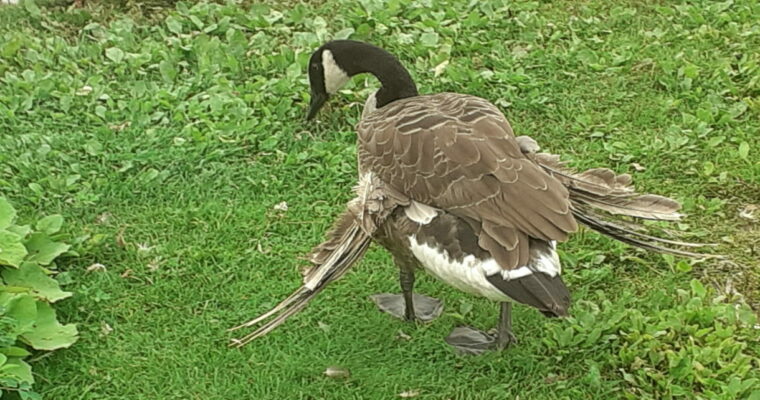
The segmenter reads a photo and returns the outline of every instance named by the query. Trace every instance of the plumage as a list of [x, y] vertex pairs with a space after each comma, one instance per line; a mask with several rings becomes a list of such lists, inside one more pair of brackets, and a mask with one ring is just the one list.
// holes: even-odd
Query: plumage
[[[514, 228], [543, 240], [565, 240], [568, 233], [575, 231], [577, 226], [569, 210], [569, 194], [564, 186], [523, 155], [508, 123], [501, 113], [489, 103], [477, 97], [453, 93], [413, 97], [396, 101], [397, 107], [380, 108], [359, 123], [357, 127], [360, 169], [374, 171], [388, 185], [403, 191], [413, 200], [485, 223]], [[400, 145], [389, 153], [374, 151], [391, 134], [416, 143], [407, 147], [418, 149], [422, 155], [416, 159], [407, 156]], [[518, 252], [517, 256], [501, 256], [505, 269], [516, 269], [527, 257], [518, 253], [526, 250], [527, 246], [513, 247], [508, 250]], [[482, 241], [492, 248], [507, 237], [493, 237]], [[512, 238], [527, 240], [525, 235], [511, 234]], [[480, 235], [493, 235], [493, 231], [483, 230]], [[462, 115], [479, 115], [462, 121]], [[480, 152], [479, 148], [487, 148], [492, 150]], [[437, 158], [430, 154], [440, 154]]]
[[316, 248], [310, 259], [321, 267], [312, 269], [306, 276], [303, 285], [292, 294], [269, 311], [252, 320], [232, 328], [231, 330], [254, 326], [265, 320], [270, 319], [251, 333], [239, 339], [234, 339], [230, 345], [240, 347], [259, 337], [266, 335], [284, 322], [291, 316], [302, 310], [309, 302], [331, 282], [342, 277], [355, 262], [361, 258], [371, 243], [371, 235], [364, 232], [356, 222], [355, 216], [348, 210], [339, 219], [335, 227], [330, 233], [326, 242]]
[[[385, 295], [383, 309], [404, 309], [405, 319], [413, 319], [417, 310], [413, 305], [414, 270], [421, 267], [458, 289], [503, 303], [496, 343], [498, 348], [515, 339], [511, 332], [511, 300], [528, 305], [549, 316], [568, 316], [571, 295], [561, 278], [561, 265], [555, 246], [577, 230], [579, 222], [599, 232], [626, 243], [649, 250], [691, 256], [697, 254], [671, 247], [692, 244], [658, 238], [624, 218], [678, 220], [679, 203], [663, 196], [635, 193], [630, 176], [599, 167], [578, 173], [553, 154], [537, 152], [541, 149], [532, 137], [515, 137], [507, 119], [491, 102], [475, 96], [453, 93], [419, 95], [411, 76], [392, 54], [374, 46], [354, 41], [335, 41], [326, 43], [311, 56], [309, 73], [312, 95], [308, 117], [312, 118], [344, 78], [369, 71], [380, 80], [382, 87], [369, 98], [356, 129], [359, 178], [356, 194], [325, 241], [314, 249], [309, 257], [314, 266], [305, 278], [304, 285], [274, 309], [239, 327], [256, 325], [269, 318], [259, 329], [234, 344], [241, 345], [268, 332], [299, 310], [330, 282], [342, 276], [374, 240], [390, 251], [399, 268], [404, 307], [390, 306]], [[459, 332], [455, 335], [457, 343], [485, 335]], [[470, 348], [482, 346], [477, 338]]]
[[327, 239], [310, 252], [308, 259], [314, 266], [304, 277], [303, 285], [275, 307], [258, 317], [230, 329], [231, 330], [254, 326], [269, 319], [253, 332], [231, 342], [232, 346], [240, 347], [259, 337], [264, 336], [283, 323], [288, 318], [301, 310], [320, 292], [331, 282], [343, 276], [355, 262], [361, 258], [370, 245], [372, 238], [391, 213], [401, 205], [408, 205], [409, 199], [391, 188], [387, 188], [372, 174], [365, 174], [355, 188], [356, 197], [348, 203], [346, 209], [339, 217], [334, 226], [327, 234]]

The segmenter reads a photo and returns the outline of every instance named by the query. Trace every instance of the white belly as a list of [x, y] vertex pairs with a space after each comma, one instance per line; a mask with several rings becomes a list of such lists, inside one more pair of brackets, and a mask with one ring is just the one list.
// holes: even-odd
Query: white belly
[[[461, 262], [451, 259], [448, 254], [425, 244], [419, 243], [414, 235], [409, 237], [412, 252], [426, 270], [439, 279], [460, 290], [471, 294], [502, 302], [511, 300], [508, 296], [492, 285], [485, 277], [491, 275], [502, 270], [493, 259], [481, 261], [472, 255], [465, 256]], [[532, 272], [525, 268], [521, 276], [525, 276]], [[519, 276], [512, 277], [517, 279]]]

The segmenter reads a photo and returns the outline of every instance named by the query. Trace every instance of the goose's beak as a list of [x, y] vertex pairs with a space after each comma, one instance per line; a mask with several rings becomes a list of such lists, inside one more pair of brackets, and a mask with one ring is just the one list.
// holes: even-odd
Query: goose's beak
[[328, 99], [328, 95], [325, 93], [316, 93], [312, 91], [309, 110], [307, 117], [307, 120], [310, 120], [314, 118], [318, 112]]

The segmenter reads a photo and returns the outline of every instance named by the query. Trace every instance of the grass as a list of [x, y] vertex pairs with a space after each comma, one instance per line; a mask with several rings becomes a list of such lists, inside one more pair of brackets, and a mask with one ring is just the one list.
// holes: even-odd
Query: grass
[[[59, 319], [80, 324], [81, 339], [73, 348], [33, 359], [37, 390], [49, 399], [335, 399], [386, 399], [416, 389], [421, 399], [553, 398], [760, 398], [758, 329], [732, 320], [732, 303], [744, 301], [760, 310], [760, 224], [739, 214], [760, 199], [760, 44], [760, 6], [752, 1], [605, 2], [600, 0], [540, 2], [418, 2], [325, 0], [317, 3], [189, 4], [144, 14], [130, 2], [124, 9], [96, 3], [77, 10], [60, 5], [0, 7], [0, 192], [30, 219], [54, 213], [63, 214], [79, 255], [59, 261], [76, 296], [59, 304]], [[518, 306], [514, 322], [520, 345], [506, 352], [474, 358], [456, 357], [441, 340], [455, 325], [467, 322], [486, 329], [496, 323], [497, 305], [461, 294], [427, 277], [420, 277], [419, 291], [446, 299], [448, 313], [430, 325], [405, 325], [377, 312], [367, 298], [371, 293], [397, 291], [396, 272], [387, 253], [374, 248], [348, 277], [330, 287], [305, 311], [272, 334], [241, 350], [227, 349], [227, 328], [272, 306], [299, 285], [298, 258], [318, 242], [348, 197], [355, 177], [354, 129], [364, 98], [377, 86], [371, 78], [356, 78], [313, 125], [304, 123], [309, 83], [303, 71], [311, 51], [329, 38], [350, 36], [389, 48], [409, 67], [422, 92], [454, 91], [482, 95], [502, 108], [518, 134], [527, 134], [580, 167], [605, 166], [633, 174], [639, 188], [679, 198], [690, 217], [674, 228], [686, 239], [719, 243], [732, 262], [686, 262], [640, 252], [585, 232], [562, 246], [567, 281], [574, 295], [574, 320], [548, 320], [530, 309]], [[321, 373], [332, 364], [351, 370], [348, 380], [326, 379]], [[105, 265], [104, 271], [86, 271], [95, 262]], [[397, 340], [399, 330], [412, 337], [410, 341]], [[286, 200], [287, 212], [272, 208]]]

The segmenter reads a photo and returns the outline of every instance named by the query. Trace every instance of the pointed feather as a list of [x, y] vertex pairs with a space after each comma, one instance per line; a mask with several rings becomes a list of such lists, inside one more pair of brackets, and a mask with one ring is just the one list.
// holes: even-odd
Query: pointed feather
[[[612, 170], [604, 168], [594, 168], [579, 173], [566, 165], [557, 154], [539, 153], [531, 156], [545, 171], [559, 180], [569, 190], [573, 216], [580, 222], [592, 229], [616, 240], [651, 251], [690, 257], [722, 257], [711, 255], [701, 254], [678, 249], [672, 246], [691, 247], [702, 247], [707, 245], [673, 240], [659, 237], [645, 233], [650, 229], [636, 220], [643, 219], [661, 221], [678, 221], [683, 215], [677, 212], [681, 207], [678, 202], [670, 198], [653, 194], [637, 194], [632, 184], [632, 177], [627, 174], [615, 174]], [[625, 220], [630, 217], [634, 220]]]
[[329, 242], [334, 242], [335, 237], [341, 238], [338, 245], [330, 251], [327, 246], [319, 246], [319, 251], [330, 253], [324, 257], [324, 263], [316, 266], [306, 278], [304, 284], [292, 294], [272, 309], [258, 317], [230, 329], [231, 331], [246, 327], [251, 327], [273, 316], [274, 318], [265, 323], [253, 332], [239, 339], [233, 339], [229, 346], [241, 347], [255, 339], [265, 335], [273, 330], [283, 323], [291, 316], [303, 309], [309, 302], [331, 282], [338, 279], [344, 275], [356, 261], [360, 259], [371, 243], [371, 236], [366, 234], [362, 228], [355, 222], [349, 225], [345, 231], [344, 220], [351, 218], [353, 221], [353, 216], [346, 211], [337, 225], [337, 229], [331, 232]]
[[231, 330], [254, 326], [269, 319], [253, 332], [239, 339], [233, 339], [229, 346], [240, 347], [259, 337], [266, 335], [302, 309], [320, 292], [330, 283], [342, 277], [356, 261], [360, 259], [368, 248], [376, 229], [398, 205], [397, 201], [404, 201], [404, 196], [391, 189], [383, 187], [382, 183], [371, 173], [366, 173], [355, 188], [357, 197], [352, 200], [327, 236], [327, 240], [314, 249], [309, 258], [316, 266], [305, 276], [303, 285], [269, 311], [247, 322], [230, 329]]

